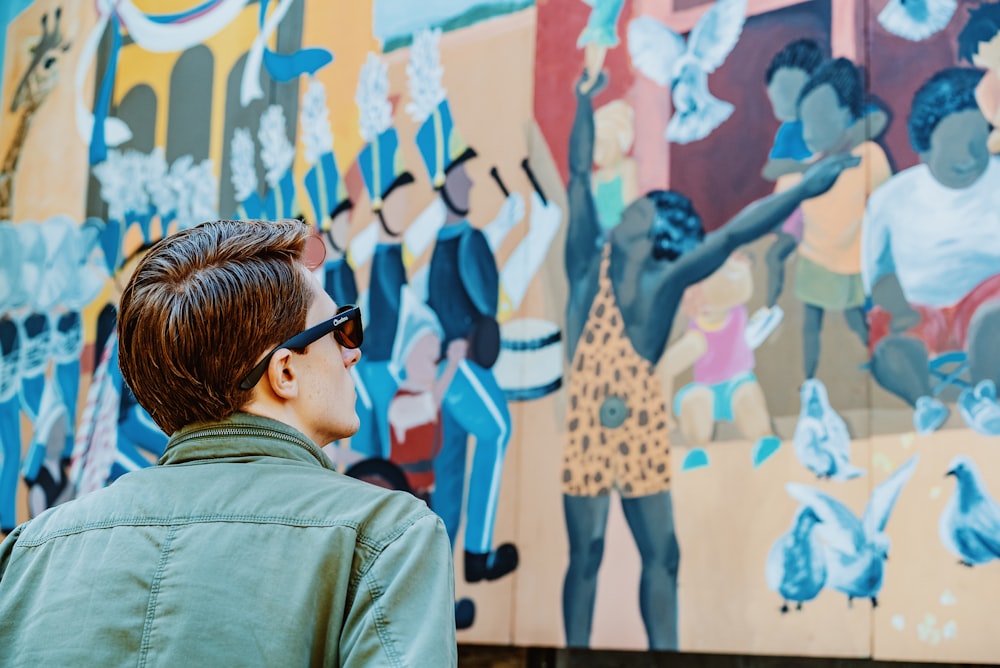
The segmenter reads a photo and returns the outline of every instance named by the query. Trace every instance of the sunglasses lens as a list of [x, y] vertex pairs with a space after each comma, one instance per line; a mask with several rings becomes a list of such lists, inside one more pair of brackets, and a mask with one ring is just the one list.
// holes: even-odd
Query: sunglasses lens
[[353, 349], [361, 347], [363, 340], [363, 330], [360, 313], [360, 309], [349, 307], [354, 309], [352, 316], [336, 330], [334, 332], [335, 339], [344, 347]]
[[326, 249], [324, 244], [320, 237], [314, 235], [310, 235], [305, 242], [301, 257], [301, 262], [305, 267], [311, 271], [318, 269], [324, 262], [326, 255]]

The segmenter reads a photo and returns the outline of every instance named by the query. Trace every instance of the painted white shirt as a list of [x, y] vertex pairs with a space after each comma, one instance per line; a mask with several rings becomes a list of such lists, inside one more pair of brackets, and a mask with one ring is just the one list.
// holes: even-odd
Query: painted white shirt
[[937, 308], [954, 305], [984, 280], [1000, 273], [1000, 158], [993, 157], [983, 175], [972, 185], [963, 189], [949, 189], [937, 182], [924, 163], [898, 173], [870, 196], [862, 226], [862, 278], [866, 294], [871, 294], [872, 285], [882, 276], [895, 272], [908, 302]]

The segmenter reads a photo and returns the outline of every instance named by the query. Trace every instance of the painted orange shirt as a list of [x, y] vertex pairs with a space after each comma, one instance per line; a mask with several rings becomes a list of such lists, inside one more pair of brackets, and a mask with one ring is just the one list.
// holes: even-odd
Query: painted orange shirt
[[860, 273], [861, 227], [868, 195], [891, 177], [891, 169], [882, 148], [874, 142], [868, 141], [855, 148], [851, 154], [862, 157], [859, 165], [842, 173], [833, 187], [824, 195], [804, 201], [801, 206], [804, 218], [803, 238], [797, 252], [818, 265], [834, 273], [849, 275]]

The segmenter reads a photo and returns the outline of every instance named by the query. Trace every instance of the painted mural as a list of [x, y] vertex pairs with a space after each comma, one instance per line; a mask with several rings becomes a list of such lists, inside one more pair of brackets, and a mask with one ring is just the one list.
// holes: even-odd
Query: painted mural
[[343, 473], [418, 496], [443, 518], [454, 547], [457, 586], [455, 612], [462, 642], [990, 663], [1000, 656], [992, 604], [1000, 594], [1000, 277], [1000, 2], [990, 0], [214, 0], [20, 1], [1, 11], [0, 152], [0, 531], [157, 461], [168, 442], [124, 384], [117, 365], [116, 302], [136, 262], [156, 240], [210, 218], [303, 219], [325, 243], [326, 259], [315, 277], [338, 304], [360, 304], [367, 329], [362, 360], [354, 369], [362, 431], [323, 449]]

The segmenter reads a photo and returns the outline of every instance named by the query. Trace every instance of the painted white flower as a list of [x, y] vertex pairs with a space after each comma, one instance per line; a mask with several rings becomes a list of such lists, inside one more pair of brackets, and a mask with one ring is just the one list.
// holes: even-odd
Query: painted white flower
[[415, 122], [421, 123], [432, 114], [437, 107], [446, 97], [446, 89], [442, 86], [443, 70], [440, 61], [439, 45], [441, 34], [441, 29], [421, 31], [414, 36], [407, 68], [408, 82], [411, 101], [405, 108]]
[[271, 189], [275, 189], [281, 179], [294, 162], [294, 148], [287, 136], [286, 124], [283, 110], [280, 105], [271, 105], [261, 116], [257, 137], [261, 147], [260, 156], [265, 168], [265, 178]]
[[108, 151], [106, 160], [94, 167], [94, 172], [101, 184], [101, 197], [108, 206], [110, 219], [124, 220], [127, 213], [145, 214], [149, 211], [150, 199], [145, 187], [146, 172], [145, 167], [145, 156], [137, 151], [129, 150], [122, 152], [113, 149]]
[[374, 53], [369, 53], [366, 61], [361, 69], [358, 86], [356, 90], [355, 100], [359, 110], [360, 133], [365, 142], [370, 142], [392, 125], [392, 106], [388, 99], [388, 69], [386, 63], [382, 62]]
[[187, 215], [186, 227], [190, 227], [209, 220], [214, 220], [218, 218], [218, 183], [214, 171], [212, 160], [206, 159], [190, 171], [188, 186], [191, 193]]
[[211, 160], [205, 160], [196, 165], [191, 156], [182, 156], [172, 164], [170, 176], [171, 185], [177, 196], [176, 221], [178, 229], [186, 229], [201, 223], [218, 217], [217, 183]]
[[302, 131], [302, 142], [304, 146], [306, 162], [310, 165], [315, 164], [322, 155], [332, 150], [333, 138], [329, 120], [325, 88], [321, 82], [315, 79], [311, 79], [303, 98], [300, 120]]
[[235, 128], [231, 142], [230, 159], [231, 179], [235, 192], [235, 197], [238, 202], [243, 202], [258, 188], [258, 181], [255, 163], [255, 143], [248, 128]]
[[165, 159], [164, 150], [160, 147], [156, 147], [147, 157], [145, 187], [152, 203], [161, 217], [166, 218], [176, 210], [176, 194], [171, 186], [169, 178], [169, 170]]

